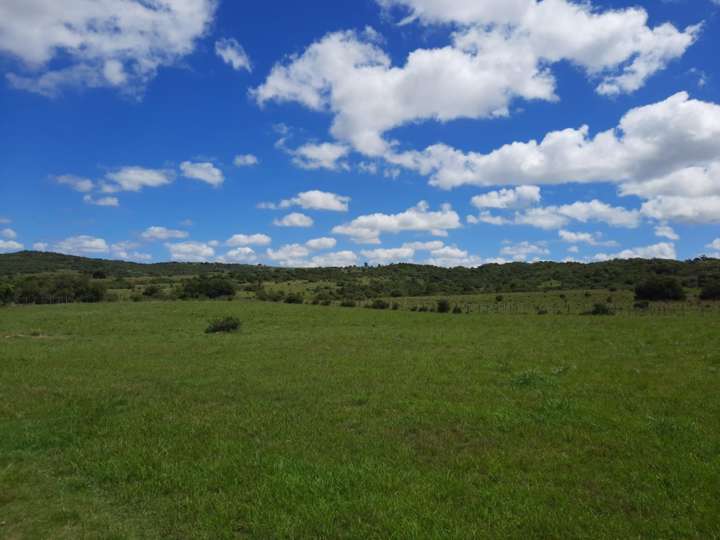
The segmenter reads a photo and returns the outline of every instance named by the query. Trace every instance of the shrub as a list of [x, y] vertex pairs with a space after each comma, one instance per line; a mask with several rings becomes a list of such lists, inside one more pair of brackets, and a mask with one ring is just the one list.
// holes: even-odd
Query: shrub
[[400, 305], [396, 302], [392, 304], [392, 310], [398, 310], [400, 309]]
[[155, 285], [150, 285], [145, 288], [143, 292], [143, 296], [150, 298], [160, 298], [162, 295], [162, 290], [159, 286]]
[[645, 300], [641, 301], [638, 301], [634, 303], [634, 309], [639, 310], [648, 310], [650, 306], [649, 302]]
[[304, 302], [304, 298], [302, 294], [298, 293], [289, 293], [285, 298], [284, 302], [287, 304], [303, 304]]
[[504, 298], [503, 295], [497, 295], [495, 299], [496, 302], [498, 303], [502, 302]]
[[461, 308], [459, 305], [455, 305], [452, 311], [453, 314], [461, 314], [463, 313]]
[[212, 320], [204, 333], [227, 333], [239, 331], [241, 328], [241, 321], [235, 317], [226, 317]]
[[14, 299], [14, 292], [13, 288], [9, 285], [0, 285], [0, 305], [6, 305], [12, 303]]
[[183, 282], [183, 289], [181, 295], [182, 299], [195, 298], [205, 298], [214, 299], [224, 297], [231, 297], [235, 295], [235, 287], [231, 280], [221, 276], [206, 277], [208, 276], [200, 276]]
[[437, 312], [440, 313], [449, 313], [451, 308], [450, 303], [447, 299], [440, 299], [437, 303]]
[[356, 307], [356, 303], [354, 300], [350, 299], [343, 299], [340, 304], [341, 307], [352, 308]]
[[606, 304], [600, 303], [596, 303], [591, 310], [586, 312], [585, 315], [602, 316], [606, 316], [613, 315], [613, 312], [610, 307]]
[[389, 308], [390, 306], [387, 302], [381, 299], [375, 299], [370, 306], [373, 309], [377, 309], [384, 310]]
[[658, 301], [675, 301], [684, 300], [686, 296], [685, 292], [681, 285], [675, 278], [656, 276], [639, 285], [635, 289], [635, 300]]
[[703, 287], [700, 294], [700, 300], [720, 300], [720, 281], [708, 284]]

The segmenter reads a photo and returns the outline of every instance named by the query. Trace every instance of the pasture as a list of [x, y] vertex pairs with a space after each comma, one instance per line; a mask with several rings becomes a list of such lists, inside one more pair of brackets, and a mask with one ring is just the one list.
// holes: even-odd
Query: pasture
[[[0, 308], [0, 538], [60, 538], [542, 538], [720, 538], [720, 315], [700, 310], [645, 317], [623, 312], [613, 317], [585, 317], [553, 310], [544, 316], [506, 313], [447, 315], [234, 300], [214, 302], [129, 302]], [[233, 315], [243, 322], [241, 333], [205, 335], [208, 320]]]

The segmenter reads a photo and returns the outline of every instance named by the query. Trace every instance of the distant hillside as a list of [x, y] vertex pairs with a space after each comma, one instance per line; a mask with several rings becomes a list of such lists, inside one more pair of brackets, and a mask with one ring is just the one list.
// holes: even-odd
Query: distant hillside
[[60, 272], [103, 273], [109, 277], [139, 277], [188, 276], [212, 273], [228, 273], [239, 282], [254, 283], [266, 281], [282, 282], [295, 280], [333, 282], [345, 287], [377, 288], [379, 292], [393, 292], [399, 295], [416, 295], [442, 293], [465, 293], [481, 291], [531, 291], [545, 288], [568, 289], [609, 288], [629, 288], [653, 275], [669, 275], [677, 277], [687, 287], [698, 287], [709, 281], [720, 280], [720, 260], [703, 258], [687, 261], [655, 260], [618, 260], [588, 264], [551, 262], [496, 264], [485, 265], [478, 268], [443, 268], [423, 265], [401, 264], [376, 267], [323, 268], [293, 269], [262, 266], [209, 263], [166, 263], [142, 264], [123, 261], [95, 259], [53, 253], [24, 251], [17, 253], [0, 255], [0, 276], [13, 277], [29, 274]]

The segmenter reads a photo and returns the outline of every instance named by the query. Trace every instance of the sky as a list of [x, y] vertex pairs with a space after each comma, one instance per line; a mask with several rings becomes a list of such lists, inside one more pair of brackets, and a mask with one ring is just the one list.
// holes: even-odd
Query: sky
[[451, 267], [538, 260], [593, 262], [617, 258], [691, 259], [703, 255], [720, 258], [720, 0], [587, 0], [336, 0], [248, 2], [216, 0], [1, 0], [0, 9], [0, 253], [33, 250], [142, 262], [211, 261], [302, 267], [411, 262]]

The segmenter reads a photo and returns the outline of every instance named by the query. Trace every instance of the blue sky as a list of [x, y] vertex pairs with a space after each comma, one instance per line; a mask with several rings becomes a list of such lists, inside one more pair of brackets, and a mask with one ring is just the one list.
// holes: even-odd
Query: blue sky
[[242, 3], [225, 0], [158, 0], [154, 6], [135, 0], [7, 0], [0, 5], [0, 149], [0, 253], [31, 249], [140, 261], [205, 260], [294, 266], [376, 264], [404, 261], [452, 266], [519, 260], [594, 261], [617, 257], [692, 258], [702, 254], [720, 257], [720, 65], [717, 59], [720, 5], [712, 0], [573, 2], [569, 0], [376, 0]]

